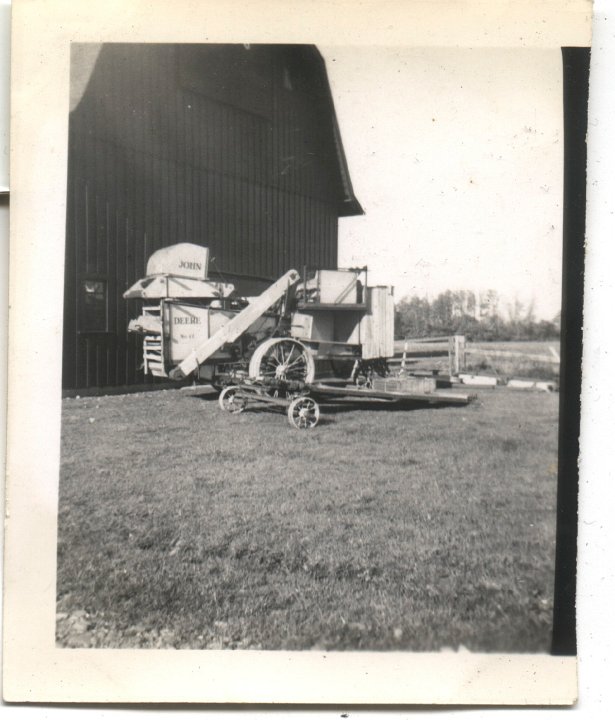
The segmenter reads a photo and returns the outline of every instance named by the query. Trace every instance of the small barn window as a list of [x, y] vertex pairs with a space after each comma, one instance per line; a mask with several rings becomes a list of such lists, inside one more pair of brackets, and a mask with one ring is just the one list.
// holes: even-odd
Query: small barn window
[[85, 279], [81, 281], [81, 304], [82, 308], [81, 319], [81, 332], [107, 332], [107, 284], [105, 280], [91, 279]]

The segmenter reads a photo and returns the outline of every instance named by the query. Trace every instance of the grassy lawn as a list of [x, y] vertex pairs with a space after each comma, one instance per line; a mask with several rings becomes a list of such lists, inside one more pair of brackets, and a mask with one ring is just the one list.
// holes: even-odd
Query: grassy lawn
[[548, 355], [550, 351], [549, 348], [554, 348], [559, 354], [560, 346], [560, 340], [547, 341], [501, 341], [479, 342], [471, 343], [471, 346], [476, 347], [497, 350], [506, 350], [531, 354]]
[[248, 411], [235, 417], [219, 410], [215, 396], [197, 397], [174, 391], [64, 400], [58, 548], [58, 644], [73, 647], [181, 647], [204, 648], [435, 650], [462, 645], [475, 651], [549, 651], [554, 566], [558, 395], [498, 389], [484, 392], [468, 407], [402, 409], [388, 404], [340, 404], [324, 407], [320, 426], [309, 432], [293, 430], [279, 412]]
[[559, 378], [559, 364], [547, 363], [533, 359], [533, 355], [549, 357], [552, 349], [559, 353], [560, 349], [560, 341], [511, 341], [507, 342], [469, 343], [469, 347], [475, 349], [512, 351], [526, 354], [526, 357], [511, 358], [482, 356], [475, 353], [468, 355], [468, 370], [478, 372], [490, 372], [505, 378], [516, 377], [522, 377], [549, 380], [555, 380]]

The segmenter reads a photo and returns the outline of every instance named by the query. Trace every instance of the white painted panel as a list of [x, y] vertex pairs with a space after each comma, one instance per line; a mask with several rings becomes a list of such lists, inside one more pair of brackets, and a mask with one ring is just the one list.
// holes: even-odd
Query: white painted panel
[[163, 248], [153, 253], [148, 260], [146, 272], [148, 276], [160, 274], [167, 274], [200, 279], [207, 279], [209, 249], [190, 243], [180, 243]]
[[323, 304], [357, 304], [357, 281], [358, 277], [356, 273], [347, 271], [323, 270], [317, 272], [317, 280], [320, 292], [319, 298], [319, 302]]
[[325, 342], [332, 342], [335, 338], [334, 317], [332, 312], [328, 312], [318, 311], [313, 314], [303, 313], [294, 313], [292, 317], [291, 326], [291, 335], [296, 338], [305, 340]]
[[202, 342], [209, 337], [209, 309], [175, 303], [170, 303], [168, 314], [166, 318], [168, 325], [165, 329], [165, 335], [169, 343], [169, 354], [171, 362], [175, 364], [180, 362]]
[[305, 313], [296, 312], [292, 314], [291, 321], [291, 337], [304, 340], [311, 340], [312, 336], [312, 332], [313, 316]]
[[392, 288], [385, 286], [367, 288], [367, 299], [368, 311], [362, 320], [360, 326], [360, 331], [362, 347], [362, 358], [368, 359], [392, 357], [394, 353], [394, 302]]

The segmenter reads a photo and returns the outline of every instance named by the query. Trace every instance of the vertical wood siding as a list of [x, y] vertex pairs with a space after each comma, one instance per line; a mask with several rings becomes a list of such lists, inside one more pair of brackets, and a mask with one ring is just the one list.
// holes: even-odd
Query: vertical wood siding
[[[66, 245], [63, 387], [80, 388], [142, 383], [141, 339], [126, 332], [129, 319], [137, 312], [136, 303], [123, 301], [122, 292], [144, 274], [147, 259], [156, 249], [179, 242], [192, 242], [209, 247], [213, 270], [276, 278], [290, 268], [306, 265], [334, 268], [337, 262], [337, 224], [345, 192], [333, 132], [334, 120], [324, 65], [315, 48], [308, 46], [185, 46], [178, 45], [103, 45], [82, 99], [70, 117]], [[108, 283], [108, 332], [87, 332], [80, 324], [82, 279], [100, 279]]]

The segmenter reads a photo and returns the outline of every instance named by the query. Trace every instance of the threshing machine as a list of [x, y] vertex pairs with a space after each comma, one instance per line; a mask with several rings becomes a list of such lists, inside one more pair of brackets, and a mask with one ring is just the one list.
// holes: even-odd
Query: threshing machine
[[290, 270], [254, 298], [237, 295], [234, 284], [211, 279], [208, 275], [208, 249], [187, 242], [156, 251], [147, 262], [146, 276], [124, 293], [124, 298], [143, 299], [142, 315], [129, 323], [129, 331], [143, 333], [144, 373], [178, 380], [191, 375], [220, 386], [237, 377], [267, 380], [313, 382], [319, 360], [355, 360], [355, 373], [384, 367], [384, 359], [393, 355], [394, 307], [392, 289], [388, 287], [367, 287], [366, 269], [305, 271], [303, 277], [295, 270]]
[[237, 292], [234, 284], [208, 276], [209, 249], [186, 242], [160, 249], [149, 258], [145, 276], [124, 293], [124, 298], [143, 300], [142, 314], [130, 322], [129, 331], [143, 334], [144, 373], [178, 380], [191, 376], [221, 388], [220, 406], [231, 412], [241, 411], [250, 400], [287, 406], [290, 423], [300, 428], [313, 427], [318, 421], [318, 406], [313, 396], [365, 394], [386, 399], [422, 399], [435, 389], [435, 381], [425, 378], [391, 379], [386, 360], [394, 355], [394, 304], [392, 287], [367, 285], [367, 268], [343, 270], [322, 269], [297, 271], [292, 269], [266, 287], [259, 295], [247, 296]]

